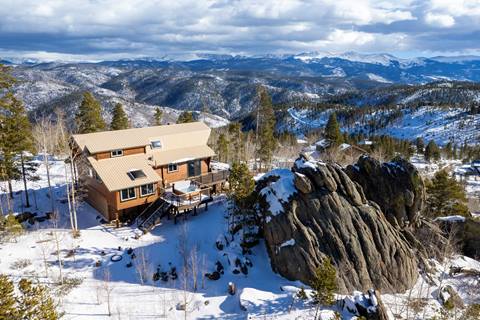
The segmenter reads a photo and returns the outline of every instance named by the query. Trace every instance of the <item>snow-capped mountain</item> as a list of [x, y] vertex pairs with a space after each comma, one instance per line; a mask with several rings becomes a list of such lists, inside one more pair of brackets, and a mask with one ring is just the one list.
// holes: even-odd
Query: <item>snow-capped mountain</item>
[[337, 54], [321, 52], [313, 52], [294, 55], [266, 55], [249, 57], [245, 56], [198, 54], [181, 57], [150, 57], [112, 61], [72, 63], [28, 61], [19, 60], [13, 61], [2, 60], [14, 66], [14, 75], [20, 79], [16, 89], [29, 110], [44, 113], [59, 107], [71, 114], [79, 104], [82, 92], [91, 91], [103, 102], [107, 119], [114, 103], [121, 102], [132, 117], [135, 125], [144, 125], [150, 121], [155, 106], [165, 107], [165, 114], [172, 114], [168, 121], [174, 120], [176, 110], [202, 110], [226, 119], [237, 119], [245, 116], [256, 107], [256, 91], [259, 84], [266, 87], [271, 95], [274, 103], [287, 104], [299, 101], [314, 103], [324, 101], [333, 101], [350, 104], [380, 104], [394, 101], [400, 104], [414, 88], [423, 88], [424, 92], [417, 95], [448, 102], [465, 103], [478, 100], [478, 87], [472, 88], [467, 95], [448, 87], [428, 88], [429, 83], [441, 80], [446, 84], [461, 80], [468, 84], [480, 80], [480, 74], [474, 71], [480, 69], [480, 56], [401, 59], [389, 54], [363, 54], [352, 52]]

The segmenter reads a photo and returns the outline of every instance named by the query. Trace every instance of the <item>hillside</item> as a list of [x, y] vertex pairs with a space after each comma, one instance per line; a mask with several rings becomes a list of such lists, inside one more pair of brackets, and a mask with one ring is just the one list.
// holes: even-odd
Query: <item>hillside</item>
[[[339, 55], [313, 53], [290, 56], [263, 56], [253, 57], [231, 56], [200, 56], [191, 61], [159, 60], [152, 59], [108, 61], [93, 63], [62, 63], [58, 62], [40, 63], [13, 63], [15, 76], [20, 80], [16, 88], [17, 94], [22, 97], [28, 109], [36, 113], [50, 113], [56, 106], [66, 110], [68, 115], [79, 105], [82, 91], [91, 91], [103, 102], [107, 119], [114, 104], [121, 101], [126, 107], [127, 113], [132, 116], [134, 125], [139, 126], [148, 123], [154, 106], [183, 110], [206, 111], [230, 120], [243, 117], [256, 108], [256, 87], [261, 84], [267, 88], [275, 104], [289, 104], [303, 101], [311, 103], [330, 102], [356, 106], [370, 105], [431, 103], [463, 106], [480, 100], [479, 87], [470, 81], [478, 81], [476, 72], [471, 72], [480, 66], [480, 59], [472, 58], [468, 60], [418, 58], [409, 60], [399, 59], [389, 55], [363, 55], [351, 53]], [[173, 113], [167, 121], [176, 118]], [[174, 111], [165, 109], [166, 115]]]

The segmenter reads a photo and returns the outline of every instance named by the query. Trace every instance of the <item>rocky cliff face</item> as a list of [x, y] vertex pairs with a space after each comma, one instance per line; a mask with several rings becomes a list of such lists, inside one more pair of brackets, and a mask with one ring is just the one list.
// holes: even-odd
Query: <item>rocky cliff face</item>
[[381, 163], [377, 160], [367, 156], [362, 156], [355, 165], [348, 166], [346, 172], [351, 179], [361, 185], [367, 199], [376, 202], [385, 214], [390, 223], [404, 227], [416, 224], [425, 202], [425, 187], [418, 171], [412, 164], [405, 160], [400, 158], [395, 159], [391, 162]]
[[339, 292], [347, 293], [353, 290], [379, 289], [385, 292], [399, 292], [404, 291], [415, 283], [417, 276], [417, 262], [413, 250], [395, 227], [387, 221], [379, 206], [373, 202], [367, 200], [360, 186], [351, 180], [339, 165], [308, 161], [302, 157], [296, 161], [292, 171], [284, 169], [274, 170], [258, 181], [256, 189], [260, 198], [260, 206], [265, 217], [264, 233], [273, 269], [286, 278], [309, 283], [316, 268], [325, 257], [330, 256], [336, 268]]

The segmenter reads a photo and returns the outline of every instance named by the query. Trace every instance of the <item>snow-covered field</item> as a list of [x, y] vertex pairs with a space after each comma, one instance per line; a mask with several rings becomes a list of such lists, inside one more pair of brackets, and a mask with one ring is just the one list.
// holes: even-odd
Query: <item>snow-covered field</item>
[[[78, 217], [81, 235], [74, 239], [69, 231], [69, 222], [64, 183], [65, 168], [61, 161], [52, 160], [51, 173], [57, 207], [60, 213], [57, 229], [50, 219], [28, 227], [28, 231], [13, 242], [0, 244], [0, 273], [7, 274], [18, 280], [22, 277], [32, 277], [57, 289], [56, 297], [60, 300], [60, 307], [65, 313], [65, 319], [108, 319], [108, 301], [110, 301], [111, 318], [116, 319], [189, 319], [312, 319], [315, 313], [315, 307], [309, 303], [293, 298], [301, 283], [288, 281], [273, 272], [263, 243], [253, 248], [251, 254], [244, 256], [236, 238], [232, 239], [227, 231], [226, 204], [223, 197], [217, 197], [207, 212], [200, 209], [197, 216], [190, 216], [176, 225], [171, 221], [165, 220], [150, 233], [137, 238], [138, 230], [127, 226], [116, 229], [111, 226], [99, 224], [99, 214], [86, 203], [79, 207]], [[15, 211], [28, 210], [42, 216], [50, 209], [47, 194], [45, 168], [41, 165], [39, 171], [41, 180], [30, 184], [32, 208], [22, 209], [22, 182], [14, 182], [15, 198]], [[428, 293], [421, 279], [412, 291], [399, 295], [384, 295], [383, 299], [391, 315], [405, 311], [399, 310], [402, 301], [413, 294], [426, 297], [429, 305], [434, 309], [440, 307], [434, 296], [435, 286]], [[63, 264], [62, 273], [64, 279], [76, 279], [81, 283], [67, 292], [55, 285], [60, 276], [56, 255], [55, 238], [59, 239]], [[458, 288], [465, 283], [464, 279], [449, 276], [440, 269], [435, 277]], [[152, 279], [155, 270], [168, 272], [175, 266], [178, 279], [167, 275], [167, 281]], [[224, 267], [224, 273], [218, 281], [203, 278], [202, 274], [211, 273], [217, 269], [217, 260]], [[253, 266], [247, 268], [248, 274], [234, 273], [237, 258], [244, 265], [247, 256]], [[453, 263], [467, 262], [472, 268], [480, 269], [480, 263], [457, 256]], [[333, 319], [333, 309], [322, 309], [320, 319]], [[477, 302], [480, 295], [468, 296], [468, 292], [459, 289], [462, 296]], [[231, 281], [236, 287], [236, 295], [228, 294], [228, 285]], [[183, 273], [185, 261], [188, 266], [187, 282]], [[177, 309], [187, 301], [187, 312]], [[343, 319], [354, 319], [354, 315], [343, 313]], [[196, 272], [197, 290], [193, 291], [193, 279]], [[136, 257], [132, 259], [127, 249], [131, 247]], [[215, 244], [222, 241], [224, 248], [220, 251]], [[26, 258], [28, 263], [19, 267]]]

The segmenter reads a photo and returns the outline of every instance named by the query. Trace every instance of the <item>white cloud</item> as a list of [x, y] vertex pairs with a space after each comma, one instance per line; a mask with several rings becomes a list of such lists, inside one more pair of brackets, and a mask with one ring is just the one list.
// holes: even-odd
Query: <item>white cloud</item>
[[451, 27], [455, 24], [455, 19], [451, 16], [447, 14], [436, 14], [428, 12], [425, 17], [425, 21], [429, 24], [436, 27], [442, 27], [446, 28]]
[[480, 30], [480, 0], [272, 0], [148, 0], [41, 0], [3, 0], [0, 9], [0, 50], [22, 54], [26, 52], [51, 52], [53, 56], [69, 55], [74, 56], [162, 56], [166, 54], [180, 54], [200, 52], [208, 52], [257, 54], [261, 53], [324, 49], [331, 51], [352, 50], [366, 51], [393, 50], [441, 50], [445, 39], [455, 37], [457, 48], [467, 50], [472, 49], [474, 45], [470, 40], [475, 31]]

